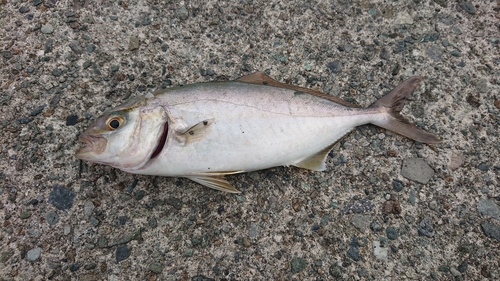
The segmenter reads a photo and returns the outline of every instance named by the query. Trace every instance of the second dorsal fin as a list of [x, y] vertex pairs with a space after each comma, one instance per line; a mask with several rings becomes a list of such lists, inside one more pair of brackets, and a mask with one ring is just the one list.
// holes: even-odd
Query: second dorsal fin
[[340, 98], [311, 89], [293, 85], [282, 83], [277, 81], [273, 79], [263, 72], [255, 72], [255, 73], [240, 77], [236, 81], [260, 85], [265, 85], [283, 88], [306, 93], [320, 97], [348, 107], [359, 108], [360, 106], [348, 102]]

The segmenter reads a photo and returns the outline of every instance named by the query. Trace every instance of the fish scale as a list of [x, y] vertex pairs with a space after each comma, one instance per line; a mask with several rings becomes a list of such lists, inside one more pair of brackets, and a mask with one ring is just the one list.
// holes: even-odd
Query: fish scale
[[224, 179], [224, 175], [264, 169], [272, 167], [292, 165], [317, 171], [325, 170], [325, 160], [336, 141], [358, 126], [371, 123], [424, 143], [438, 143], [439, 139], [412, 124], [400, 114], [405, 101], [421, 81], [421, 77], [413, 77], [403, 82], [368, 108], [363, 108], [326, 94], [309, 89], [277, 82], [260, 71], [233, 81], [201, 83], [166, 89], [132, 100], [105, 113], [80, 136], [83, 144], [77, 154], [78, 158], [92, 162], [110, 165], [127, 172], [138, 174], [189, 178], [203, 185], [223, 191], [238, 192], [231, 184]]

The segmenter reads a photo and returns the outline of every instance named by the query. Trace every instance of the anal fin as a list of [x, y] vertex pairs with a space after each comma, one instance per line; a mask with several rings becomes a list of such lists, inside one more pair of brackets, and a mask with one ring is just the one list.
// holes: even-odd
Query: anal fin
[[326, 170], [326, 159], [328, 155], [328, 154], [333, 147], [335, 143], [333, 143], [333, 144], [314, 154], [306, 158], [301, 160], [300, 162], [293, 164], [295, 166], [315, 171], [322, 171]]
[[225, 192], [234, 193], [240, 193], [240, 191], [235, 188], [225, 179], [223, 175], [197, 175], [195, 176], [190, 176], [186, 177], [200, 184], [213, 189]]

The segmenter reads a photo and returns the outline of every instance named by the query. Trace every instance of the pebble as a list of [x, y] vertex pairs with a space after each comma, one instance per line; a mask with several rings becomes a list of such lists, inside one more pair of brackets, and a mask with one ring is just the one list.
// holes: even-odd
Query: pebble
[[433, 169], [421, 158], [411, 158], [403, 160], [403, 163], [401, 172], [402, 176], [408, 179], [419, 183], [426, 184], [434, 174]]
[[339, 61], [335, 61], [327, 63], [327, 67], [334, 73], [338, 73], [342, 68], [342, 63]]
[[482, 200], [478, 202], [477, 206], [477, 210], [482, 214], [496, 219], [500, 221], [500, 210], [498, 206], [494, 201], [490, 199], [491, 200]]
[[79, 263], [75, 263], [71, 264], [69, 268], [71, 272], [73, 272], [77, 271], [80, 267]]
[[489, 89], [488, 84], [488, 80], [484, 78], [475, 81], [475, 86], [476, 90], [480, 93], [487, 93]]
[[259, 234], [258, 226], [255, 224], [251, 224], [249, 230], [248, 234], [249, 238], [256, 238]]
[[331, 265], [329, 269], [329, 274], [336, 280], [343, 280], [343, 273], [345, 270], [343, 267], [335, 263]]
[[168, 197], [165, 203], [173, 207], [177, 210], [181, 210], [183, 205], [182, 201], [180, 199], [172, 197], [169, 198]]
[[427, 56], [429, 56], [433, 61], [437, 62], [441, 61], [441, 57], [443, 54], [443, 49], [437, 46], [432, 46], [428, 48], [427, 48], [425, 52], [426, 52]]
[[299, 212], [301, 210], [302, 202], [301, 200], [297, 198], [293, 198], [292, 201], [292, 207], [295, 212]]
[[388, 254], [388, 248], [382, 245], [380, 241], [376, 240], [374, 241], [373, 242], [373, 253], [376, 259], [379, 260], [383, 260], [387, 258]]
[[105, 236], [100, 236], [97, 240], [97, 245], [99, 248], [103, 248], [108, 247], [108, 238]]
[[134, 194], [134, 198], [138, 201], [142, 200], [146, 194], [147, 193], [143, 190], [137, 190], [139, 191], [135, 191]]
[[489, 221], [483, 221], [485, 222], [481, 223], [481, 226], [486, 236], [495, 239], [500, 242], [500, 226], [496, 224], [494, 224]]
[[75, 41], [74, 41], [70, 43], [69, 46], [72, 51], [78, 54], [82, 54], [83, 52], [83, 48], [81, 47], [79, 42]]
[[22, 13], [26, 13], [30, 11], [30, 10], [29, 8], [25, 6], [22, 6], [19, 8], [19, 12]]
[[382, 230], [382, 228], [378, 222], [374, 221], [370, 224], [370, 229], [375, 232], [377, 232], [381, 230]]
[[85, 270], [92, 270], [96, 268], [97, 264], [95, 263], [89, 263], [91, 264], [86, 264], [84, 267]]
[[45, 34], [50, 34], [54, 31], [54, 27], [49, 23], [46, 24], [41, 27], [41, 32]]
[[137, 36], [133, 35], [129, 37], [129, 43], [128, 47], [129, 51], [133, 51], [139, 48], [139, 40]]
[[484, 172], [488, 171], [489, 169], [489, 165], [485, 163], [481, 163], [478, 167], [478, 169]]
[[88, 44], [86, 48], [86, 51], [89, 53], [91, 53], [95, 51], [96, 47], [94, 44]]
[[113, 243], [110, 244], [110, 246], [120, 245], [125, 244], [133, 240], [140, 241], [144, 238], [142, 238], [142, 232], [140, 227], [133, 232], [131, 232], [127, 233], [121, 237]]
[[454, 50], [450, 52], [451, 55], [455, 57], [461, 57], [462, 55], [459, 51], [455, 50]]
[[150, 25], [151, 23], [151, 19], [149, 17], [145, 17], [142, 22], [142, 25], [145, 26]]
[[66, 235], [67, 235], [71, 233], [71, 226], [69, 225], [64, 225], [63, 230], [63, 234]]
[[32, 213], [29, 211], [22, 211], [20, 215], [20, 218], [23, 219], [27, 219], [31, 217]]
[[367, 215], [357, 214], [355, 214], [351, 219], [351, 223], [362, 232], [364, 232], [369, 226], [371, 217]]
[[62, 71], [59, 69], [57, 68], [53, 70], [52, 73], [53, 76], [58, 77], [62, 74]]
[[7, 249], [4, 251], [0, 252], [0, 264], [2, 264], [6, 262], [8, 260], [14, 255], [14, 251], [11, 249]]
[[294, 257], [291, 262], [291, 268], [292, 274], [298, 273], [299, 272], [303, 270], [306, 266], [306, 261], [304, 258]]
[[117, 264], [118, 263], [126, 259], [130, 256], [131, 252], [131, 250], [125, 245], [119, 245], [117, 248], [115, 254]]
[[445, 265], [441, 265], [438, 267], [438, 271], [444, 272], [448, 272], [449, 270], [449, 266]]
[[433, 42], [439, 39], [439, 34], [437, 33], [427, 33], [429, 34], [424, 34], [420, 36], [419, 41], [423, 43], [432, 42]]
[[392, 227], [387, 227], [386, 230], [386, 235], [388, 239], [393, 240], [397, 239], [398, 235], [398, 233], [396, 229]]
[[48, 199], [48, 203], [53, 204], [57, 209], [61, 210], [65, 210], [71, 208], [75, 199], [76, 195], [74, 192], [67, 189], [64, 186], [56, 184], [53, 187], [53, 189], [50, 194]]
[[468, 264], [467, 261], [465, 261], [461, 263], [458, 267], [459, 268], [457, 268], [460, 273], [464, 273], [467, 269], [468, 268]]
[[34, 118], [30, 117], [26, 117], [18, 119], [18, 123], [21, 124], [27, 124], [34, 120]]
[[175, 11], [175, 15], [180, 19], [182, 20], [186, 20], [188, 18], [189, 14], [189, 13], [186, 7], [185, 6], [181, 6]]
[[314, 66], [314, 62], [312, 61], [306, 61], [304, 64], [304, 69], [308, 71], [312, 70], [312, 69]]
[[92, 213], [93, 212], [95, 207], [92, 201], [88, 200], [87, 200], [84, 205], [84, 215], [85, 217], [89, 217]]
[[191, 257], [193, 255], [194, 251], [194, 249], [189, 248], [187, 249], [186, 250], [183, 255], [185, 257]]
[[27, 256], [26, 256], [28, 261], [34, 261], [38, 259], [40, 257], [41, 253], [41, 248], [37, 247], [39, 248], [36, 248], [32, 249], [27, 252]]
[[43, 109], [48, 105], [46, 104], [42, 104], [44, 105], [41, 105], [36, 108], [32, 111], [31, 110], [30, 116], [34, 116], [32, 117], [36, 116], [41, 113]]
[[453, 33], [457, 35], [461, 35], [462, 33], [462, 31], [457, 27], [452, 27], [452, 29]]
[[382, 205], [382, 213], [386, 215], [393, 214], [397, 215], [401, 214], [402, 209], [400, 204], [398, 201], [392, 200], [386, 200]]
[[410, 190], [409, 196], [408, 198], [408, 202], [413, 206], [415, 206], [416, 202], [416, 196], [414, 190]]
[[78, 122], [78, 116], [74, 115], [69, 115], [68, 117], [67, 115], [66, 122], [66, 126], [73, 126], [77, 124]]
[[449, 169], [453, 171], [457, 169], [462, 166], [465, 162], [465, 157], [463, 153], [459, 152], [454, 152], [450, 157], [448, 164], [448, 169]]
[[282, 235], [274, 235], [273, 240], [277, 243], [281, 243], [282, 241]]
[[162, 264], [158, 262], [154, 262], [150, 264], [149, 269], [151, 271], [157, 274], [160, 274], [162, 272], [163, 268]]
[[57, 224], [58, 221], [59, 223], [59, 216], [54, 212], [48, 212], [45, 217], [47, 222], [49, 225], [53, 225]]
[[421, 221], [418, 227], [418, 233], [425, 236], [430, 237], [430, 238], [434, 236], [434, 231], [431, 218], [427, 216]]
[[457, 277], [461, 275], [461, 273], [454, 267], [450, 267], [450, 273], [455, 277]]
[[401, 180], [395, 179], [393, 179], [393, 182], [392, 182], [394, 190], [397, 192], [401, 192], [404, 188], [404, 184]]
[[394, 24], [401, 25], [411, 25], [414, 23], [413, 19], [410, 14], [406, 11], [404, 11], [398, 13], [394, 22]]
[[13, 57], [12, 53], [9, 51], [2, 51], [2, 56], [7, 59], [9, 59]]
[[347, 251], [347, 256], [353, 260], [355, 261], [359, 261], [360, 259], [359, 250], [360, 252], [359, 247], [360, 245], [356, 237], [352, 237], [351, 241], [349, 245], [349, 249]]
[[89, 220], [90, 220], [90, 222], [94, 227], [98, 226], [100, 222], [99, 221], [99, 220], [92, 216], [91, 216]]
[[465, 1], [466, 2], [461, 2], [459, 5], [463, 10], [470, 14], [474, 15], [476, 14], [476, 10], [474, 6], [471, 2]]

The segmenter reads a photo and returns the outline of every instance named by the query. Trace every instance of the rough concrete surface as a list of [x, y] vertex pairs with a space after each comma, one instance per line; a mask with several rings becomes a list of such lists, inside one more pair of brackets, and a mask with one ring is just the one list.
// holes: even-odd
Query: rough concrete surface
[[[468, 1], [422, 0], [404, 1], [245, 1], [182, 1], [2, 0], [0, 6], [1, 75], [0, 80], [0, 280], [416, 280], [498, 280], [500, 276], [500, 222], [497, 217], [500, 194], [499, 132], [500, 118], [500, 11], [499, 0]], [[402, 114], [444, 140], [439, 145], [424, 145], [373, 126], [362, 126], [338, 142], [328, 158], [326, 172], [314, 172], [292, 167], [283, 167], [227, 177], [242, 193], [238, 195], [217, 192], [185, 179], [130, 175], [107, 166], [84, 163], [74, 157], [79, 134], [105, 109], [155, 89], [197, 82], [232, 79], [257, 71], [265, 71], [278, 81], [313, 88], [366, 106], [406, 78], [417, 74], [426, 77]], [[403, 160], [417, 158], [434, 171], [425, 185], [401, 176]]]

